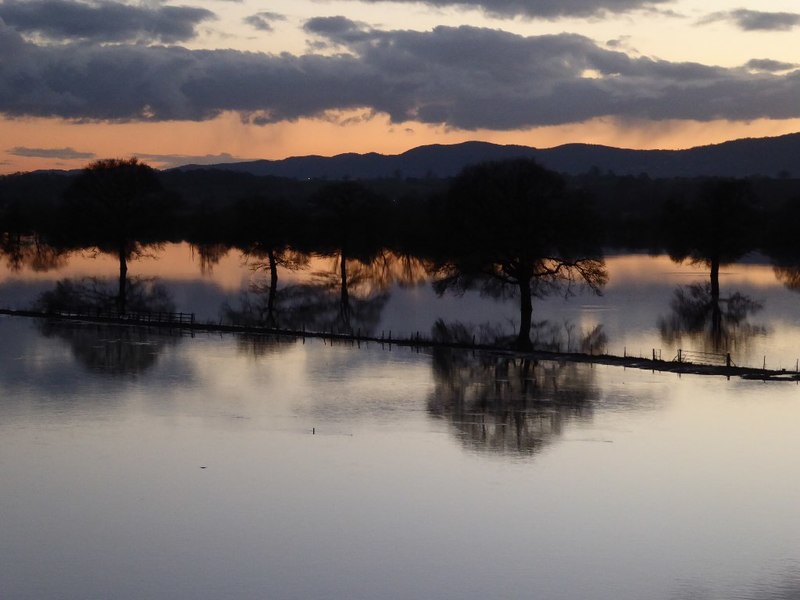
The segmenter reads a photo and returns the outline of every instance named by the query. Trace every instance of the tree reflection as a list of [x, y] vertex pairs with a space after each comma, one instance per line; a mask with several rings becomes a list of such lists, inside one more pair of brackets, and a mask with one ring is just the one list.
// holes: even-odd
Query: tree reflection
[[[431, 416], [449, 421], [454, 434], [471, 450], [511, 454], [533, 455], [561, 437], [568, 422], [590, 419], [593, 413], [593, 403], [598, 397], [593, 370], [589, 365], [573, 363], [539, 362], [526, 358], [488, 354], [475, 355], [468, 351], [437, 347], [433, 353], [433, 368], [435, 388], [428, 400], [427, 410]], [[440, 323], [434, 330], [434, 337], [443, 341], [460, 335], [458, 326], [448, 327]]]
[[[115, 309], [118, 299], [118, 290], [107, 280], [91, 277], [77, 279], [64, 279], [57, 281], [54, 289], [42, 293], [34, 303], [33, 310], [47, 313], [64, 312], [109, 311]], [[128, 309], [134, 312], [175, 312], [175, 305], [167, 289], [153, 278], [129, 277], [126, 284]]]
[[[288, 329], [369, 335], [373, 334], [379, 323], [382, 311], [389, 299], [391, 286], [418, 285], [426, 281], [426, 268], [419, 259], [382, 252], [367, 262], [362, 259], [346, 259], [340, 254], [331, 259], [328, 269], [318, 270], [310, 275], [310, 283], [290, 285], [278, 289], [276, 268], [264, 265], [270, 277], [269, 281], [252, 285], [248, 293], [243, 294], [237, 307], [223, 306], [224, 319], [234, 324], [264, 326]], [[284, 260], [290, 259], [299, 264], [308, 264], [308, 256], [284, 253]]]
[[794, 263], [790, 264], [776, 264], [773, 266], [773, 270], [778, 281], [779, 281], [789, 290], [795, 292], [800, 292], [800, 265]]
[[687, 286], [681, 286], [676, 289], [670, 304], [671, 312], [669, 316], [660, 318], [658, 324], [662, 339], [670, 345], [680, 344], [685, 337], [701, 347], [703, 351], [718, 353], [731, 352], [745, 345], [753, 336], [766, 334], [765, 326], [749, 323], [747, 318], [763, 309], [762, 304], [743, 294], [735, 292], [726, 297], [720, 297], [719, 285], [697, 283]]
[[360, 332], [365, 335], [372, 333], [380, 320], [380, 315], [389, 297], [388, 291], [362, 295], [349, 289], [358, 283], [358, 277], [341, 279], [338, 274], [343, 271], [348, 272], [347, 264], [343, 269], [337, 260], [335, 272], [323, 271], [312, 274], [312, 283], [290, 285], [276, 291], [271, 285], [251, 289], [250, 293], [243, 295], [238, 308], [223, 306], [224, 318], [235, 324], [279, 327], [277, 328], [351, 334]]
[[113, 376], [142, 374], [153, 367], [166, 347], [176, 345], [181, 337], [154, 331], [150, 328], [112, 325], [104, 325], [48, 320], [40, 323], [40, 331], [45, 337], [60, 339], [68, 345], [77, 361], [89, 371]]
[[236, 336], [237, 349], [240, 354], [259, 358], [280, 353], [291, 348], [296, 344], [297, 340], [291, 337], [277, 335], [273, 336], [269, 335], [256, 335], [244, 334]]
[[[240, 323], [244, 320], [247, 324], [254, 324], [277, 328], [283, 326], [280, 321], [281, 301], [286, 295], [279, 290], [279, 268], [295, 271], [307, 265], [309, 261], [308, 255], [286, 248], [278, 249], [270, 247], [266, 249], [251, 248], [246, 255], [250, 261], [255, 256], [255, 262], [251, 262], [252, 269], [257, 272], [266, 271], [269, 279], [267, 282], [253, 282], [250, 287], [253, 298], [243, 297], [242, 302], [243, 311], [239, 318]], [[229, 317], [233, 318], [235, 314], [231, 313]]]
[[5, 256], [9, 270], [13, 272], [19, 272], [24, 268], [28, 268], [35, 272], [45, 272], [59, 268], [66, 264], [69, 252], [47, 244], [39, 235], [25, 235], [7, 232], [0, 234], [0, 253]]
[[[60, 339], [68, 344], [77, 360], [89, 370], [114, 375], [142, 373], [155, 365], [159, 355], [166, 346], [176, 344], [179, 338], [139, 326], [126, 326], [69, 322], [48, 319], [40, 322], [40, 330], [45, 337]], [[45, 313], [64, 312], [84, 312], [113, 310], [117, 304], [117, 290], [113, 282], [89, 277], [81, 279], [64, 279], [57, 282], [54, 288], [41, 294], [34, 303], [33, 309]], [[174, 312], [175, 304], [166, 288], [151, 278], [131, 278], [127, 280], [128, 309], [134, 312]]]
[[218, 264], [220, 260], [226, 256], [230, 249], [227, 244], [219, 243], [200, 243], [191, 245], [193, 255], [196, 253], [199, 259], [201, 275], [210, 275], [213, 271], [214, 267]]

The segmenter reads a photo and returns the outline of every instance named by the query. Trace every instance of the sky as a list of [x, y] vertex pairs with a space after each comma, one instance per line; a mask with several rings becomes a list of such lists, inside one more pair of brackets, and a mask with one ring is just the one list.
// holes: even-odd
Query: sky
[[685, 148], [745, 137], [773, 136], [800, 131], [800, 4], [795, 0], [763, 0], [758, 4], [717, 0], [201, 0], [0, 0], [0, 174], [46, 168], [79, 168], [98, 158], [135, 156], [159, 168], [184, 164], [374, 151], [393, 155], [424, 144], [480, 140], [545, 148], [575, 141], [631, 148]]

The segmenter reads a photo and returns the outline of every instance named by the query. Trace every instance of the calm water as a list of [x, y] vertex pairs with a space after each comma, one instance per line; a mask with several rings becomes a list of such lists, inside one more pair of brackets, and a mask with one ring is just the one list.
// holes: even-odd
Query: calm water
[[[493, 356], [295, 342], [241, 339], [231, 336], [178, 336], [88, 325], [50, 326], [24, 319], [0, 318], [0, 597], [9, 599], [164, 598], [374, 599], [443, 598], [756, 599], [800, 597], [800, 478], [800, 393], [796, 384], [751, 382], [545, 362], [534, 365]], [[612, 283], [603, 298], [580, 297], [537, 304], [536, 311], [577, 330], [603, 323], [610, 351], [647, 352], [665, 345], [656, 320], [669, 313], [674, 286], [704, 279], [703, 272], [649, 257], [621, 257], [611, 262]], [[756, 297], [763, 304], [737, 348], [759, 362], [764, 352], [794, 367], [800, 307], [767, 266], [741, 265], [726, 270], [721, 286]], [[229, 256], [203, 277], [185, 247], [174, 247], [175, 256], [136, 264], [136, 270], [165, 278], [178, 307], [215, 318], [221, 301], [233, 301], [252, 274]], [[474, 297], [435, 300], [425, 285], [392, 290], [376, 327], [425, 331], [436, 317], [479, 323], [513, 317], [513, 307]], [[65, 275], [113, 273], [113, 264], [75, 260], [54, 273], [6, 273], [0, 283], [0, 304], [24, 303]]]

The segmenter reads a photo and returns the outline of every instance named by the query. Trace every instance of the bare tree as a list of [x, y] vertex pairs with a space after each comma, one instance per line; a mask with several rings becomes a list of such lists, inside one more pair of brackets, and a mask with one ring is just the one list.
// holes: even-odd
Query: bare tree
[[588, 206], [580, 199], [566, 194], [563, 178], [527, 159], [479, 164], [465, 169], [454, 181], [442, 212], [443, 255], [434, 269], [437, 279], [433, 287], [440, 295], [449, 290], [461, 293], [469, 289], [480, 289], [482, 293], [498, 297], [520, 297], [520, 328], [514, 347], [523, 350], [531, 349], [530, 331], [534, 298], [560, 291], [570, 295], [578, 283], [599, 294], [607, 279], [605, 264], [593, 234], [593, 222]]

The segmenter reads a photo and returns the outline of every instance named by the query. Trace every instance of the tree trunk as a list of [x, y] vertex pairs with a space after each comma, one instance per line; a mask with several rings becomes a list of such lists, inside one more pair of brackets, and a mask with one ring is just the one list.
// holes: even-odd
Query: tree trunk
[[340, 276], [341, 280], [340, 287], [340, 318], [345, 331], [349, 332], [350, 328], [350, 308], [348, 284], [346, 261], [346, 255], [343, 250], [340, 256]]
[[717, 303], [719, 302], [720, 294], [719, 275], [720, 261], [718, 257], [712, 257], [710, 264], [710, 289], [712, 302]]
[[120, 247], [119, 254], [119, 278], [117, 304], [117, 309], [120, 314], [125, 314], [126, 310], [126, 297], [127, 291], [126, 287], [127, 279], [127, 259], [125, 250]]
[[270, 282], [267, 311], [267, 324], [272, 327], [275, 327], [277, 323], [275, 317], [275, 299], [278, 283], [277, 260], [273, 249], [270, 249], [268, 254], [270, 274]]
[[714, 351], [718, 352], [725, 347], [722, 323], [722, 314], [720, 304], [720, 293], [719, 274], [720, 262], [719, 257], [714, 256], [710, 262], [710, 278], [711, 340]]
[[515, 345], [515, 349], [527, 351], [532, 350], [532, 344], [530, 338], [530, 332], [532, 321], [532, 296], [530, 286], [530, 278], [523, 278], [519, 281], [520, 301], [520, 327], [517, 339]]

